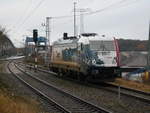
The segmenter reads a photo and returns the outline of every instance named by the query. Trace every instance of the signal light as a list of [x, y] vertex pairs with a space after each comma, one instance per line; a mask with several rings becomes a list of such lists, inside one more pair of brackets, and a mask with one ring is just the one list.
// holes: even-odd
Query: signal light
[[39, 30], [35, 29], [33, 31], [33, 40], [36, 44], [38, 40], [38, 31]]

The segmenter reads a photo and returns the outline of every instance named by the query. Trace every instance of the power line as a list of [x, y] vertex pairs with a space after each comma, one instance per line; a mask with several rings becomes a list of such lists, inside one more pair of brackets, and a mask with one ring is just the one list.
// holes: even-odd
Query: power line
[[118, 2], [110, 5], [104, 8], [94, 11], [87, 13], [85, 13], [89, 15], [102, 12], [116, 6], [127, 1], [128, 0], [122, 0]]
[[[90, 15], [103, 12], [107, 10], [110, 10], [111, 8], [115, 8], [119, 5], [123, 5], [122, 4], [125, 3], [127, 4], [124, 4], [124, 6], [126, 6], [130, 4], [132, 3], [131, 2], [135, 2], [140, 1], [138, 0], [133, 0], [135, 1], [127, 0], [123, 0], [119, 1], [108, 6], [98, 10], [86, 13], [83, 13], [83, 15]], [[43, 0], [39, 1], [39, 2], [33, 10], [28, 14], [20, 25], [21, 28], [25, 23], [28, 19], [29, 21], [29, 17], [30, 19], [31, 17], [35, 12], [41, 5], [44, 1], [45, 0]], [[51, 18], [53, 19], [61, 19], [70, 18], [74, 16], [75, 15], [66, 15], [62, 16], [57, 16]], [[131, 1], [130, 3], [126, 3], [127, 1]], [[81, 14], [77, 15], [75, 16], [81, 16], [79, 15]], [[17, 29], [20, 30], [20, 28]]]
[[[130, 0], [122, 0], [118, 2], [110, 5], [104, 8], [94, 11], [86, 13], [83, 14], [86, 15], [92, 15], [93, 14], [102, 12], [115, 7], [119, 5], [120, 4], [122, 4]], [[21, 26], [23, 26], [28, 19], [31, 18], [31, 17], [42, 3], [43, 2], [45, 1], [43, 0], [41, 0], [37, 5], [27, 16], [20, 25]], [[66, 15], [62, 16], [57, 16], [51, 18], [53, 19], [61, 19], [70, 18], [74, 16], [75, 15]], [[139, 0], [135, 0], [134, 2], [138, 1]], [[81, 15], [77, 15], [75, 16], [79, 16]], [[130, 4], [129, 2], [128, 5]], [[127, 5], [126, 3], [125, 6]]]
[[[130, 1], [130, 3], [126, 3], [127, 2], [130, 0], [127, 0], [122, 0], [118, 2], [110, 5], [102, 9], [101, 9], [87, 13], [84, 14], [86, 15], [90, 15], [103, 12], [103, 11], [110, 10], [112, 8], [116, 8], [117, 6], [122, 4], [125, 3], [124, 6], [126, 6], [132, 3], [131, 2], [133, 2], [133, 3], [138, 1], [140, 0], [136, 0], [132, 1], [131, 0]], [[121, 7], [123, 7], [122, 5]]]
[[[116, 8], [117, 6], [122, 4], [125, 3], [127, 4], [125, 4], [122, 6], [121, 7], [127, 6], [128, 5], [132, 3], [134, 3], [138, 1], [141, 1], [139, 0], [133, 0], [135, 1], [127, 0], [122, 0], [118, 2], [110, 5], [104, 8], [94, 11], [88, 12], [89, 13], [84, 13], [84, 15], [90, 15], [103, 12], [112, 8]], [[66, 15], [62, 16], [58, 16], [52, 17], [54, 19], [59, 19], [70, 18], [74, 16], [75, 15]], [[130, 1], [130, 3], [127, 3], [125, 2]], [[77, 15], [75, 16], [79, 16], [81, 15]]]
[[20, 29], [20, 26], [21, 28], [30, 17], [31, 19], [31, 17], [35, 12], [42, 4], [45, 0], [40, 0], [38, 4], [37, 4], [35, 8], [34, 6], [34, 9], [27, 15], [19, 26], [18, 31], [17, 29], [17, 33]]
[[38, 8], [39, 7], [40, 7], [45, 0], [41, 0], [37, 5], [27, 16], [22, 23], [22, 25], [33, 15]]
[[[133, 2], [132, 0], [130, 3], [127, 3], [129, 0], [122, 0], [117, 2], [116, 2], [104, 8], [94, 11], [86, 13], [83, 13], [83, 15], [90, 15], [103, 12], [107, 10], [110, 10], [111, 8], [115, 8], [119, 5], [123, 5], [122, 4], [125, 3], [127, 4], [124, 4], [124, 6], [131, 4], [131, 2]], [[71, 18], [75, 15], [65, 15], [63, 16], [59, 16], [51, 17], [51, 19], [55, 20], [54, 19], [56, 20], [57, 19], [59, 19]], [[82, 16], [79, 14], [77, 15], [76, 16], [80, 17], [78, 16]], [[134, 2], [135, 2], [139, 0], [134, 0]]]
[[12, 25], [12, 29], [13, 27], [14, 29], [17, 24], [20, 25], [24, 18], [23, 17], [24, 14], [25, 16], [31, 7], [32, 3], [32, 1], [30, 0], [29, 1], [27, 5], [26, 3], [27, 7], [26, 6], [22, 13], [22, 17], [21, 15], [16, 22]]

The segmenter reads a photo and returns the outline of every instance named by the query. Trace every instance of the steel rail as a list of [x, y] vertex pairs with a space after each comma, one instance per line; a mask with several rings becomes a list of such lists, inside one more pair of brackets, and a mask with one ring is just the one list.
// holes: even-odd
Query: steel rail
[[[78, 83], [83, 85], [87, 85], [87, 86], [96, 88], [101, 89], [102, 89], [113, 92], [114, 93], [118, 94], [119, 93], [118, 90], [119, 86], [120, 88], [120, 94], [130, 97], [132, 97], [145, 102], [150, 103], [150, 98], [146, 98], [149, 96], [150, 96], [150, 93], [138, 90], [136, 90], [134, 89], [121, 86], [115, 85], [108, 83], [103, 83], [106, 85], [112, 86], [112, 87], [117, 89], [113, 89], [109, 87], [101, 87], [97, 85], [89, 83], [85, 83], [78, 81], [74, 81], [76, 80], [68, 79], [70, 80]], [[58, 74], [51, 71], [49, 71], [39, 68], [38, 67], [38, 71], [39, 71], [51, 74], [57, 75]], [[129, 92], [128, 93], [124, 91], [121, 90], [126, 90]], [[132, 95], [131, 91], [132, 92], [134, 93]], [[130, 90], [131, 92], [129, 93]], [[29, 65], [28, 67], [30, 67]], [[31, 68], [33, 68], [32, 66]], [[140, 94], [142, 95], [139, 95]]]
[[[146, 92], [139, 90], [131, 88], [125, 87], [121, 85], [120, 84], [120, 88], [123, 89], [130, 91], [131, 91], [141, 94], [145, 95], [150, 96], [150, 92]], [[119, 87], [119, 85], [110, 83], [105, 83], [113, 87]]]
[[95, 105], [80, 98], [74, 95], [67, 93], [69, 92], [64, 91], [53, 85], [52, 85], [45, 81], [40, 79], [41, 78], [36, 77], [31, 75], [30, 73], [26, 72], [22, 69], [16, 65], [15, 65], [19, 70], [26, 74], [34, 79], [35, 79], [40, 82], [50, 87], [63, 94], [66, 95], [66, 96], [71, 98], [77, 101], [81, 104], [85, 106], [87, 106], [94, 110], [95, 112], [96, 113], [112, 113], [112, 112], [99, 106]]
[[[115, 85], [110, 83], [105, 83], [103, 84], [110, 86], [105, 88], [106, 89], [116, 93], [119, 93], [118, 90], [120, 87], [120, 94], [121, 94], [135, 98], [145, 102], [150, 103], [150, 93], [138, 90], [137, 90], [130, 88], [124, 87], [119, 85]], [[115, 89], [112, 89], [113, 88]]]
[[43, 98], [47, 101], [49, 101], [49, 103], [53, 106], [54, 106], [60, 111], [64, 113], [72, 113], [72, 112], [66, 109], [62, 106], [56, 102], [46, 95], [39, 90], [35, 88], [25, 81], [11, 70], [9, 64], [10, 66], [11, 61], [10, 63], [8, 63], [7, 67], [11, 73], [13, 75], [19, 80], [23, 83], [30, 88], [37, 94]]

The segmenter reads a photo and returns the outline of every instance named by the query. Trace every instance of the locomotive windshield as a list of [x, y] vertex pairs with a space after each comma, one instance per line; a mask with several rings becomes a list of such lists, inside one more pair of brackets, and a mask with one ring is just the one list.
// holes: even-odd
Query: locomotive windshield
[[[109, 66], [115, 66], [117, 65], [116, 62], [117, 64], [116, 59], [116, 50], [115, 45], [113, 40], [91, 40], [90, 43], [90, 49], [95, 55], [93, 56], [97, 56], [93, 58], [95, 59], [94, 61], [96, 65], [100, 64], [98, 65]], [[104, 63], [98, 63], [99, 60], [102, 62]]]
[[114, 45], [113, 41], [98, 41], [94, 40], [96, 41], [90, 41], [90, 49], [96, 51], [115, 51]]

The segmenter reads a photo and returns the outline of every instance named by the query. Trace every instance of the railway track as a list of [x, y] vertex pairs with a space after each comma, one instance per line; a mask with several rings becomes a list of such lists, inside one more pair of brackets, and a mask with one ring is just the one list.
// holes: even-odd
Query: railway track
[[140, 100], [146, 102], [150, 103], [150, 93], [141, 91], [140, 90], [136, 90], [131, 88], [129, 88], [122, 86], [110, 83], [105, 83], [103, 84], [109, 87], [105, 87], [105, 89], [113, 92], [118, 93], [118, 96], [120, 91], [120, 94], [132, 97]]
[[[121, 97], [122, 95], [137, 99], [144, 102], [150, 103], [150, 94], [149, 92], [145, 92], [138, 90], [136, 90], [134, 89], [121, 86], [112, 84], [110, 83], [104, 83], [102, 84], [106, 87], [99, 86], [96, 84], [85, 83], [78, 81], [74, 81], [76, 80], [68, 79], [74, 82], [76, 82], [83, 85], [88, 85], [88, 86], [100, 89], [104, 89], [105, 90], [110, 91], [117, 94], [119, 98], [119, 94]], [[40, 71], [51, 74], [56, 75], [57, 75], [57, 74], [47, 70], [42, 69], [42, 67], [41, 67], [37, 69], [39, 70], [37, 71]], [[27, 67], [30, 67], [28, 64]]]
[[52, 112], [61, 113], [61, 112], [64, 113], [70, 113], [70, 111], [68, 111], [63, 107], [54, 101], [42, 92], [38, 89], [34, 87], [23, 79], [23, 78], [20, 77], [20, 73], [19, 75], [12, 71], [11, 67], [10, 69], [11, 62], [9, 63], [8, 63], [7, 67], [11, 73], [13, 75], [18, 79], [24, 84], [28, 87], [34, 92], [38, 95], [43, 99], [45, 100], [43, 101], [45, 101], [50, 105], [46, 105], [49, 106], [51, 108]]
[[[103, 108], [90, 103], [82, 99], [68, 93], [64, 91], [63, 91], [56, 87], [52, 85], [41, 79], [34, 76], [33, 76], [26, 71], [26, 72], [21, 68], [14, 64], [9, 64], [8, 67], [12, 74], [15, 75], [15, 76], [29, 87], [33, 89], [33, 91], [34, 91], [43, 97], [47, 100], [51, 102], [57, 108], [62, 112], [69, 113], [111, 113], [111, 112]], [[22, 73], [23, 74], [21, 74], [17, 72], [11, 71], [13, 70], [17, 70]], [[13, 68], [12, 70], [10, 67], [10, 65], [14, 67]], [[13, 69], [15, 68], [16, 68], [17, 69]]]

